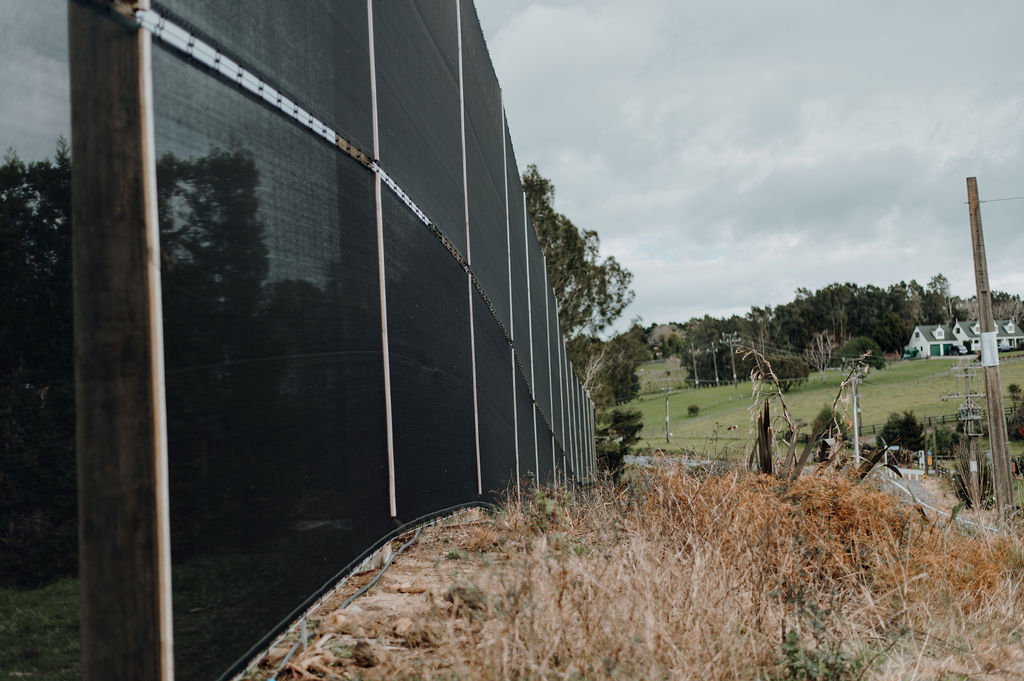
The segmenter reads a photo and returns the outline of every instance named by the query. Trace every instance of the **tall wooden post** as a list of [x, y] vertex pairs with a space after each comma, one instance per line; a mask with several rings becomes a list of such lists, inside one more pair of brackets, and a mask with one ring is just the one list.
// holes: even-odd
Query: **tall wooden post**
[[[85, 681], [170, 681], [173, 677], [172, 654], [165, 410], [164, 405], [162, 336], [149, 33], [129, 29], [95, 9], [68, 2], [72, 125], [72, 205], [76, 404], [76, 437], [79, 507], [79, 556], [82, 677]], [[124, 3], [109, 12], [148, 8], [148, 1]]]
[[989, 430], [989, 438], [992, 455], [993, 483], [997, 511], [1002, 515], [1014, 509], [1014, 500], [1007, 445], [1008, 439], [1002, 400], [996, 334], [993, 316], [983, 235], [978, 188], [976, 178], [970, 177], [966, 179], [967, 187], [978, 304], [979, 321], [981, 336], [981, 361], [984, 373]]

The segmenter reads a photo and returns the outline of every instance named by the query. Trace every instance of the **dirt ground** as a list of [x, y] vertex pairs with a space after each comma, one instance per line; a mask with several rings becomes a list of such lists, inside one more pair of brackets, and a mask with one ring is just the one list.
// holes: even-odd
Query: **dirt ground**
[[[822, 616], [807, 631], [828, 631], [828, 641], [801, 640], [795, 660], [828, 660], [848, 666], [849, 678], [1023, 678], [999, 670], [1020, 669], [1018, 581], [1002, 579], [1017, 570], [1019, 550], [1011, 539], [982, 534], [975, 540], [946, 530], [949, 522], [930, 510], [918, 529], [919, 515], [894, 510], [881, 485], [856, 485], [836, 476], [810, 476], [799, 484], [804, 490], [791, 498], [760, 476], [701, 477], [653, 471], [658, 484], [627, 486], [573, 502], [539, 493], [534, 503], [490, 517], [475, 509], [424, 528], [367, 592], [343, 609], [342, 605], [380, 573], [378, 568], [354, 575], [307, 617], [305, 645], [293, 630], [244, 676], [249, 681], [505, 678], [645, 678], [627, 673], [636, 664], [660, 678], [746, 678], [783, 671], [786, 649], [778, 647], [778, 625], [800, 628], [809, 621], [804, 601], [834, 604], [843, 614]], [[914, 494], [948, 514], [958, 502], [939, 480], [916, 482]], [[770, 584], [748, 567], [756, 559], [775, 566]], [[919, 565], [933, 565], [942, 579], [920, 580]], [[865, 564], [880, 575], [877, 580], [857, 581]], [[774, 583], [802, 585], [792, 598]], [[859, 589], [837, 588], [840, 573]], [[395, 549], [414, 538], [412, 532], [391, 543]], [[887, 641], [886, 655], [877, 660], [878, 641]], [[781, 540], [764, 539], [783, 525]], [[814, 522], [799, 522], [802, 511], [814, 516]], [[858, 555], [857, 570], [842, 561]], [[940, 671], [919, 676], [923, 667]]]
[[[355, 574], [307, 617], [308, 644], [305, 648], [301, 646], [284, 662], [301, 636], [295, 631], [270, 650], [264, 660], [244, 677], [253, 681], [300, 679], [363, 679], [367, 681], [396, 678], [399, 671], [416, 668], [416, 659], [438, 654], [435, 649], [442, 636], [449, 640], [469, 624], [477, 595], [468, 585], [471, 574], [480, 567], [481, 560], [492, 561], [500, 556], [479, 553], [492, 535], [486, 528], [492, 521], [476, 509], [423, 529], [416, 541], [398, 555], [376, 584], [344, 609], [340, 609], [345, 601], [374, 578], [379, 568]], [[411, 532], [391, 544], [396, 549], [414, 536]]]

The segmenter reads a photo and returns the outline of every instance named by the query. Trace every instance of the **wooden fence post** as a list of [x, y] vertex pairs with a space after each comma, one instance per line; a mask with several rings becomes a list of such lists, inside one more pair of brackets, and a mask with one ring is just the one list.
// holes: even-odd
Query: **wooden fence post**
[[[68, 3], [72, 120], [72, 210], [76, 401], [76, 436], [79, 512], [82, 678], [86, 681], [170, 681], [173, 677], [171, 622], [166, 443], [161, 312], [149, 32], [131, 29], [103, 14], [106, 4], [97, 2], [91, 8], [72, 2]], [[148, 9], [148, 0], [111, 5], [108, 12]]]

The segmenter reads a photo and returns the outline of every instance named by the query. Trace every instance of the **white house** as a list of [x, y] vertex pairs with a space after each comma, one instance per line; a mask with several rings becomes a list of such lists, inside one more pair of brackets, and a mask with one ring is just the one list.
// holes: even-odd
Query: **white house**
[[[1024, 331], [1011, 319], [995, 320], [995, 328], [997, 335], [997, 345], [1001, 348], [1015, 349], [1024, 346]], [[980, 350], [980, 326], [978, 322], [970, 323], [957, 321], [954, 325], [953, 330], [960, 342], [971, 351], [975, 352]]]
[[[922, 325], [916, 326], [906, 347], [917, 351], [918, 357], [931, 357], [949, 355], [951, 347], [955, 345], [963, 347], [969, 352], [980, 352], [980, 326], [978, 322], [955, 321], [953, 325]], [[1001, 347], [1013, 349], [1024, 346], [1024, 333], [1014, 320], [996, 320], [997, 344]]]
[[948, 355], [952, 346], [961, 344], [960, 340], [949, 325], [920, 325], [916, 326], [906, 347], [917, 351], [916, 357], [931, 357]]

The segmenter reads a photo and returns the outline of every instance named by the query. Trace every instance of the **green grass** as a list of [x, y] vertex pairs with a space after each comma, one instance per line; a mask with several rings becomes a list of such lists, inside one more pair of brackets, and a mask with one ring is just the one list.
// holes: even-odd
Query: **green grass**
[[39, 589], [24, 590], [8, 588], [0, 588], [0, 612], [4, 616], [0, 620], [0, 680], [66, 681], [79, 678], [78, 595], [78, 581], [66, 579]]
[[[261, 589], [263, 584], [272, 584], [285, 573], [281, 566], [271, 566], [267, 556], [243, 556], [206, 557], [173, 566], [175, 662], [181, 677], [195, 678], [225, 665], [225, 651], [247, 649], [252, 643], [252, 627], [238, 625], [253, 618], [272, 625], [279, 616], [267, 611]], [[37, 589], [0, 588], [0, 681], [69, 681], [80, 677], [78, 583], [77, 579], [66, 579]], [[288, 561], [288, 556], [281, 555], [279, 560]]]
[[[643, 395], [629, 405], [641, 411], [644, 420], [641, 447], [661, 448], [670, 451], [686, 450], [704, 454], [749, 448], [753, 431], [751, 386], [749, 381], [738, 385], [672, 391], [669, 397], [671, 443], [665, 443], [665, 393]], [[954, 425], [951, 416], [957, 409], [957, 400], [942, 401], [941, 395], [964, 389], [962, 383], [956, 384], [950, 372], [958, 358], [892, 362], [886, 370], [871, 370], [859, 388], [861, 407], [862, 435], [871, 435], [873, 425], [877, 431], [892, 412], [913, 411], [918, 418], [946, 416], [946, 425]], [[819, 374], [812, 374], [806, 384], [793, 389], [784, 396], [792, 418], [809, 424], [824, 406], [830, 406], [846, 373], [832, 371], [825, 374], [825, 383], [821, 382]], [[1010, 383], [1024, 384], [1024, 359], [1019, 352], [1009, 356], [1001, 356], [1000, 374], [1005, 404], [1009, 405], [1006, 389]], [[665, 367], [655, 363], [642, 365], [641, 383]], [[1024, 454], [1024, 444], [1011, 442], [1011, 455]], [[687, 416], [687, 409], [693, 403], [701, 409], [696, 417]], [[985, 392], [981, 377], [971, 391]], [[851, 417], [848, 405], [843, 413]]]

